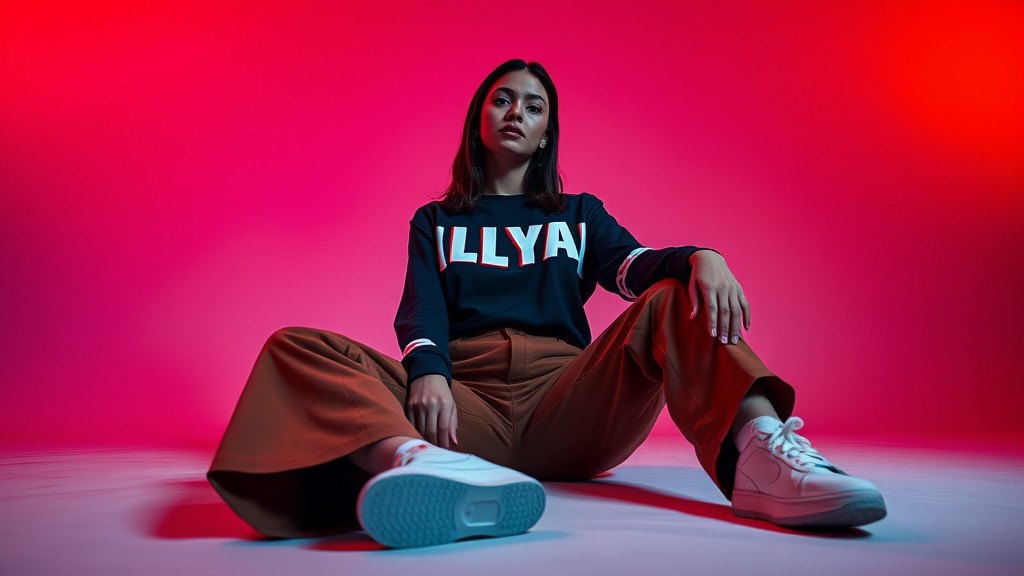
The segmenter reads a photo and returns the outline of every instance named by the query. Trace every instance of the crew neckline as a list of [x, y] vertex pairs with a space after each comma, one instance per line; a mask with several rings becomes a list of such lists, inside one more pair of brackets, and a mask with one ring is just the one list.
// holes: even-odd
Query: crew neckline
[[478, 197], [478, 201], [507, 201], [521, 201], [527, 197], [526, 194], [518, 194], [514, 195], [482, 195]]

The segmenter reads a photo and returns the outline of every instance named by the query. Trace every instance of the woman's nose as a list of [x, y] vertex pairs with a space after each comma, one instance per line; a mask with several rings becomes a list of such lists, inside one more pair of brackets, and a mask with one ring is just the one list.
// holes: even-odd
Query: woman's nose
[[506, 111], [505, 120], [513, 120], [522, 121], [522, 117], [520, 105], [516, 102], [513, 102]]

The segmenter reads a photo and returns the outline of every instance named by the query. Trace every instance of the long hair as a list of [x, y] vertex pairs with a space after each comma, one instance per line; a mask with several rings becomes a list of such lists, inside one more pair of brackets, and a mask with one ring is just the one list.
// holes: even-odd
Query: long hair
[[514, 59], [501, 64], [486, 77], [475, 92], [467, 112], [460, 145], [452, 164], [452, 179], [443, 196], [442, 205], [448, 211], [457, 213], [471, 211], [482, 194], [484, 186], [484, 147], [479, 132], [483, 107], [490, 89], [497, 80], [509, 72], [526, 70], [540, 81], [548, 96], [548, 113], [547, 141], [545, 147], [538, 149], [531, 158], [524, 176], [523, 186], [528, 202], [551, 212], [562, 212], [566, 209], [567, 201], [563, 193], [563, 183], [557, 162], [559, 138], [558, 99], [555, 87], [550, 77], [540, 63]]

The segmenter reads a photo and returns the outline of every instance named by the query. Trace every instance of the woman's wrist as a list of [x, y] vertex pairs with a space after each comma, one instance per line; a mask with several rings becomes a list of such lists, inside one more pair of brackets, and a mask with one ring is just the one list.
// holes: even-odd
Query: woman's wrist
[[710, 248], [699, 248], [689, 255], [688, 261], [691, 266], [693, 266], [695, 262], [701, 259], [714, 258], [720, 258], [724, 260], [720, 253]]

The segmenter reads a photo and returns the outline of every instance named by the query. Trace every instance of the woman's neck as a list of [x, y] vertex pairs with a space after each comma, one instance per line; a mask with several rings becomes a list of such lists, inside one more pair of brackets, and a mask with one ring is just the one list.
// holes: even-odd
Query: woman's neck
[[529, 164], [529, 159], [520, 162], [488, 155], [485, 159], [485, 174], [483, 195], [520, 195], [524, 193], [523, 185], [525, 173]]

